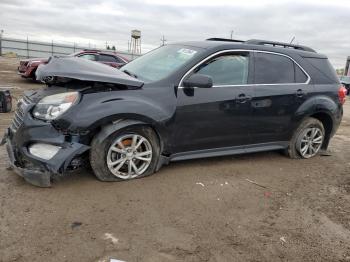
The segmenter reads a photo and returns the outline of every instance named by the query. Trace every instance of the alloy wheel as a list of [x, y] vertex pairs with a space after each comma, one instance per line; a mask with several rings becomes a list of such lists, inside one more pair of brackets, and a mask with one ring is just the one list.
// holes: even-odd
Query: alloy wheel
[[107, 165], [111, 173], [117, 177], [123, 179], [130, 179], [135, 178], [142, 175], [146, 171], [150, 164], [152, 160], [152, 147], [150, 142], [144, 137], [140, 135], [134, 134], [128, 134], [120, 137], [115, 140], [111, 145], [108, 151], [107, 156]]
[[317, 127], [310, 127], [312, 128], [307, 128], [301, 133], [299, 142], [298, 143], [298, 150], [302, 157], [305, 158], [310, 158], [316, 155], [320, 149], [322, 145], [324, 139], [324, 135], [321, 129]]

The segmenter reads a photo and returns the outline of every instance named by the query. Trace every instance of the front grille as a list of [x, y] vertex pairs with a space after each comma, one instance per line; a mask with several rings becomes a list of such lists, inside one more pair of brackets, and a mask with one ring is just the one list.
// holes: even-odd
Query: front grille
[[33, 102], [29, 97], [25, 96], [21, 99], [20, 99], [17, 105], [17, 109], [16, 109], [14, 117], [10, 126], [11, 130], [14, 132], [16, 132], [22, 124], [23, 123], [24, 115], [25, 115], [24, 108], [25, 108]]

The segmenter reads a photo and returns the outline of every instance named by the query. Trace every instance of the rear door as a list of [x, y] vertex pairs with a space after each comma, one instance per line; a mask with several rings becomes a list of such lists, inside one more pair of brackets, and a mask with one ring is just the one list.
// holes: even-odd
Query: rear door
[[196, 67], [192, 72], [211, 76], [213, 80], [213, 88], [178, 88], [178, 101], [176, 115], [174, 121], [173, 143], [174, 147], [174, 152], [180, 152], [238, 146], [242, 146], [250, 143], [247, 119], [251, 119], [251, 110], [250, 101], [252, 96], [253, 88], [250, 77], [251, 59], [250, 52], [225, 52], [209, 59]]
[[287, 141], [291, 133], [295, 121], [294, 117], [296, 112], [302, 103], [307, 99], [311, 92], [311, 86], [308, 84], [309, 78], [302, 68], [292, 59], [286, 55], [275, 53], [257, 51], [254, 54], [254, 81], [255, 87], [254, 96], [252, 100], [252, 118], [254, 125], [251, 129], [252, 143], [255, 144], [279, 141]]

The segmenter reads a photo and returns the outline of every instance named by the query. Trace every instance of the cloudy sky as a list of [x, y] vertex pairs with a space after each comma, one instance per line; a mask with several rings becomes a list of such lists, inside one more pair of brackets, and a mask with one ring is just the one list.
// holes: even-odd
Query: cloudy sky
[[4, 37], [28, 38], [39, 40], [49, 40], [53, 39], [59, 42], [76, 42], [87, 45], [88, 42], [99, 47], [104, 46], [106, 41], [111, 45], [116, 45], [117, 49], [126, 51], [131, 29], [138, 29], [142, 31], [142, 41], [143, 53], [160, 45], [160, 38], [164, 35], [168, 42], [173, 42], [187, 40], [201, 40], [211, 37], [229, 37], [233, 29], [235, 38], [244, 40], [254, 38], [289, 42], [295, 35], [295, 43], [308, 45], [320, 52], [328, 55], [334, 66], [338, 68], [344, 66], [346, 57], [350, 55], [350, 0], [245, 0], [241, 1], [231, 0], [175, 0], [171, 1], [161, 0], [60, 0], [56, 1], [38, 0], [0, 0], [0, 29], [4, 30]]

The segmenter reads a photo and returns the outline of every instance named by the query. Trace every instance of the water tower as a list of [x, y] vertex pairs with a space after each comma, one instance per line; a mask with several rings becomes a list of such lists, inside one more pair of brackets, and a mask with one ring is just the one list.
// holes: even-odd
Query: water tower
[[139, 30], [132, 30], [131, 33], [131, 40], [130, 47], [129, 49], [132, 54], [141, 54], [141, 31]]

